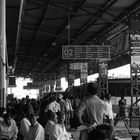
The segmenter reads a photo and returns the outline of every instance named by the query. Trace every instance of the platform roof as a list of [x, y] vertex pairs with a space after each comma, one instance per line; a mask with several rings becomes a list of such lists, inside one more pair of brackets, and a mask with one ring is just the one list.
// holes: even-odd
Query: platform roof
[[[106, 39], [115, 34], [120, 30], [128, 28], [129, 22], [129, 17], [136, 13], [139, 17], [140, 1], [138, 0], [24, 0], [20, 8], [20, 0], [7, 0], [7, 27], [7, 37], [8, 59], [9, 65], [13, 66], [14, 70], [14, 75], [18, 76], [29, 77], [38, 73], [53, 73], [59, 71], [61, 67], [71, 61], [67, 60], [62, 60], [62, 45], [66, 45], [68, 44], [75, 45], [106, 44]], [[124, 64], [129, 62], [128, 55], [124, 53], [124, 54], [118, 53], [116, 56], [116, 60], [110, 63], [110, 67], [117, 67]], [[112, 59], [114, 58], [112, 55]]]

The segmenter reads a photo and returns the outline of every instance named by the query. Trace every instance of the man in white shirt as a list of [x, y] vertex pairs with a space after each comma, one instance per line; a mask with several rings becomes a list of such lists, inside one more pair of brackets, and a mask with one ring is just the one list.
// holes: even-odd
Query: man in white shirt
[[31, 114], [29, 118], [31, 125], [29, 129], [29, 131], [25, 140], [45, 140], [45, 133], [44, 129], [41, 124], [38, 123], [37, 118], [38, 117], [37, 114]]
[[18, 131], [17, 127], [16, 122], [12, 119], [10, 114], [6, 113], [5, 115], [4, 113], [4, 119], [2, 120], [0, 120], [0, 139], [9, 139], [16, 140], [17, 138]]
[[52, 139], [50, 140], [72, 140], [71, 134], [67, 132], [64, 124], [65, 118], [65, 113], [63, 112], [59, 112], [57, 115], [58, 121], [59, 122], [55, 124], [52, 130]]
[[110, 123], [112, 126], [113, 124], [113, 115], [112, 104], [110, 100], [111, 100], [111, 94], [107, 93], [105, 95], [105, 99], [106, 111], [107, 119], [108, 117], [107, 122]]
[[57, 117], [55, 113], [53, 111], [49, 110], [47, 113], [48, 119], [47, 123], [45, 127], [45, 140], [53, 140], [52, 136], [53, 128], [53, 127], [57, 121]]
[[55, 113], [59, 112], [60, 110], [60, 105], [57, 103], [56, 98], [57, 97], [51, 97], [50, 102], [45, 108], [44, 112], [47, 113], [49, 109], [50, 110], [53, 111]]

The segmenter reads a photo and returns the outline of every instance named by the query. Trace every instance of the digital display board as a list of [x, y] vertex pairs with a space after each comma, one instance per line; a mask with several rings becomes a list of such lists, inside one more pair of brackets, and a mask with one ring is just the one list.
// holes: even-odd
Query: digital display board
[[62, 48], [62, 58], [65, 59], [109, 59], [110, 57], [110, 46], [108, 45], [63, 45]]

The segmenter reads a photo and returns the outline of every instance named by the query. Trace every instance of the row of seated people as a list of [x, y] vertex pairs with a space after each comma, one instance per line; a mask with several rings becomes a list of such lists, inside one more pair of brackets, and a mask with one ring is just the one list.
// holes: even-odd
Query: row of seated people
[[53, 112], [52, 111], [48, 111], [47, 116], [48, 114], [48, 120], [46, 125], [45, 128], [38, 122], [38, 114], [34, 113], [35, 114], [30, 114], [28, 118], [21, 110], [20, 115], [20, 121], [18, 125], [17, 124], [13, 117], [12, 117], [10, 113], [6, 112], [1, 116], [0, 121], [0, 140], [39, 140], [71, 140], [72, 138], [71, 134], [67, 132], [65, 127], [64, 124], [65, 119], [65, 115], [63, 112], [59, 112], [57, 115]]
[[[70, 132], [67, 132], [67, 131], [64, 124], [65, 118], [65, 114], [62, 112], [60, 112], [56, 114], [54, 112], [50, 111], [47, 112], [48, 118], [48, 120], [46, 125], [44, 129], [41, 124], [37, 121], [38, 117], [38, 115], [36, 114], [30, 114], [29, 118], [28, 119], [22, 111], [21, 114], [21, 118], [19, 128], [16, 123], [12, 117], [9, 113], [5, 113], [4, 112], [3, 117], [0, 118], [0, 140], [44, 140], [73, 140], [73, 137]], [[88, 130], [88, 136], [87, 140], [115, 140], [114, 130], [112, 126], [108, 124], [101, 124], [86, 130], [87, 132]]]

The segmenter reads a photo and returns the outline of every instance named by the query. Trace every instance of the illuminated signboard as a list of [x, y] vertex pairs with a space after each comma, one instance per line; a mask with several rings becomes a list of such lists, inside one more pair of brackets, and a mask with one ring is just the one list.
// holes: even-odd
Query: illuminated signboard
[[108, 45], [63, 45], [62, 48], [62, 58], [65, 59], [109, 59], [110, 57], [110, 46]]

